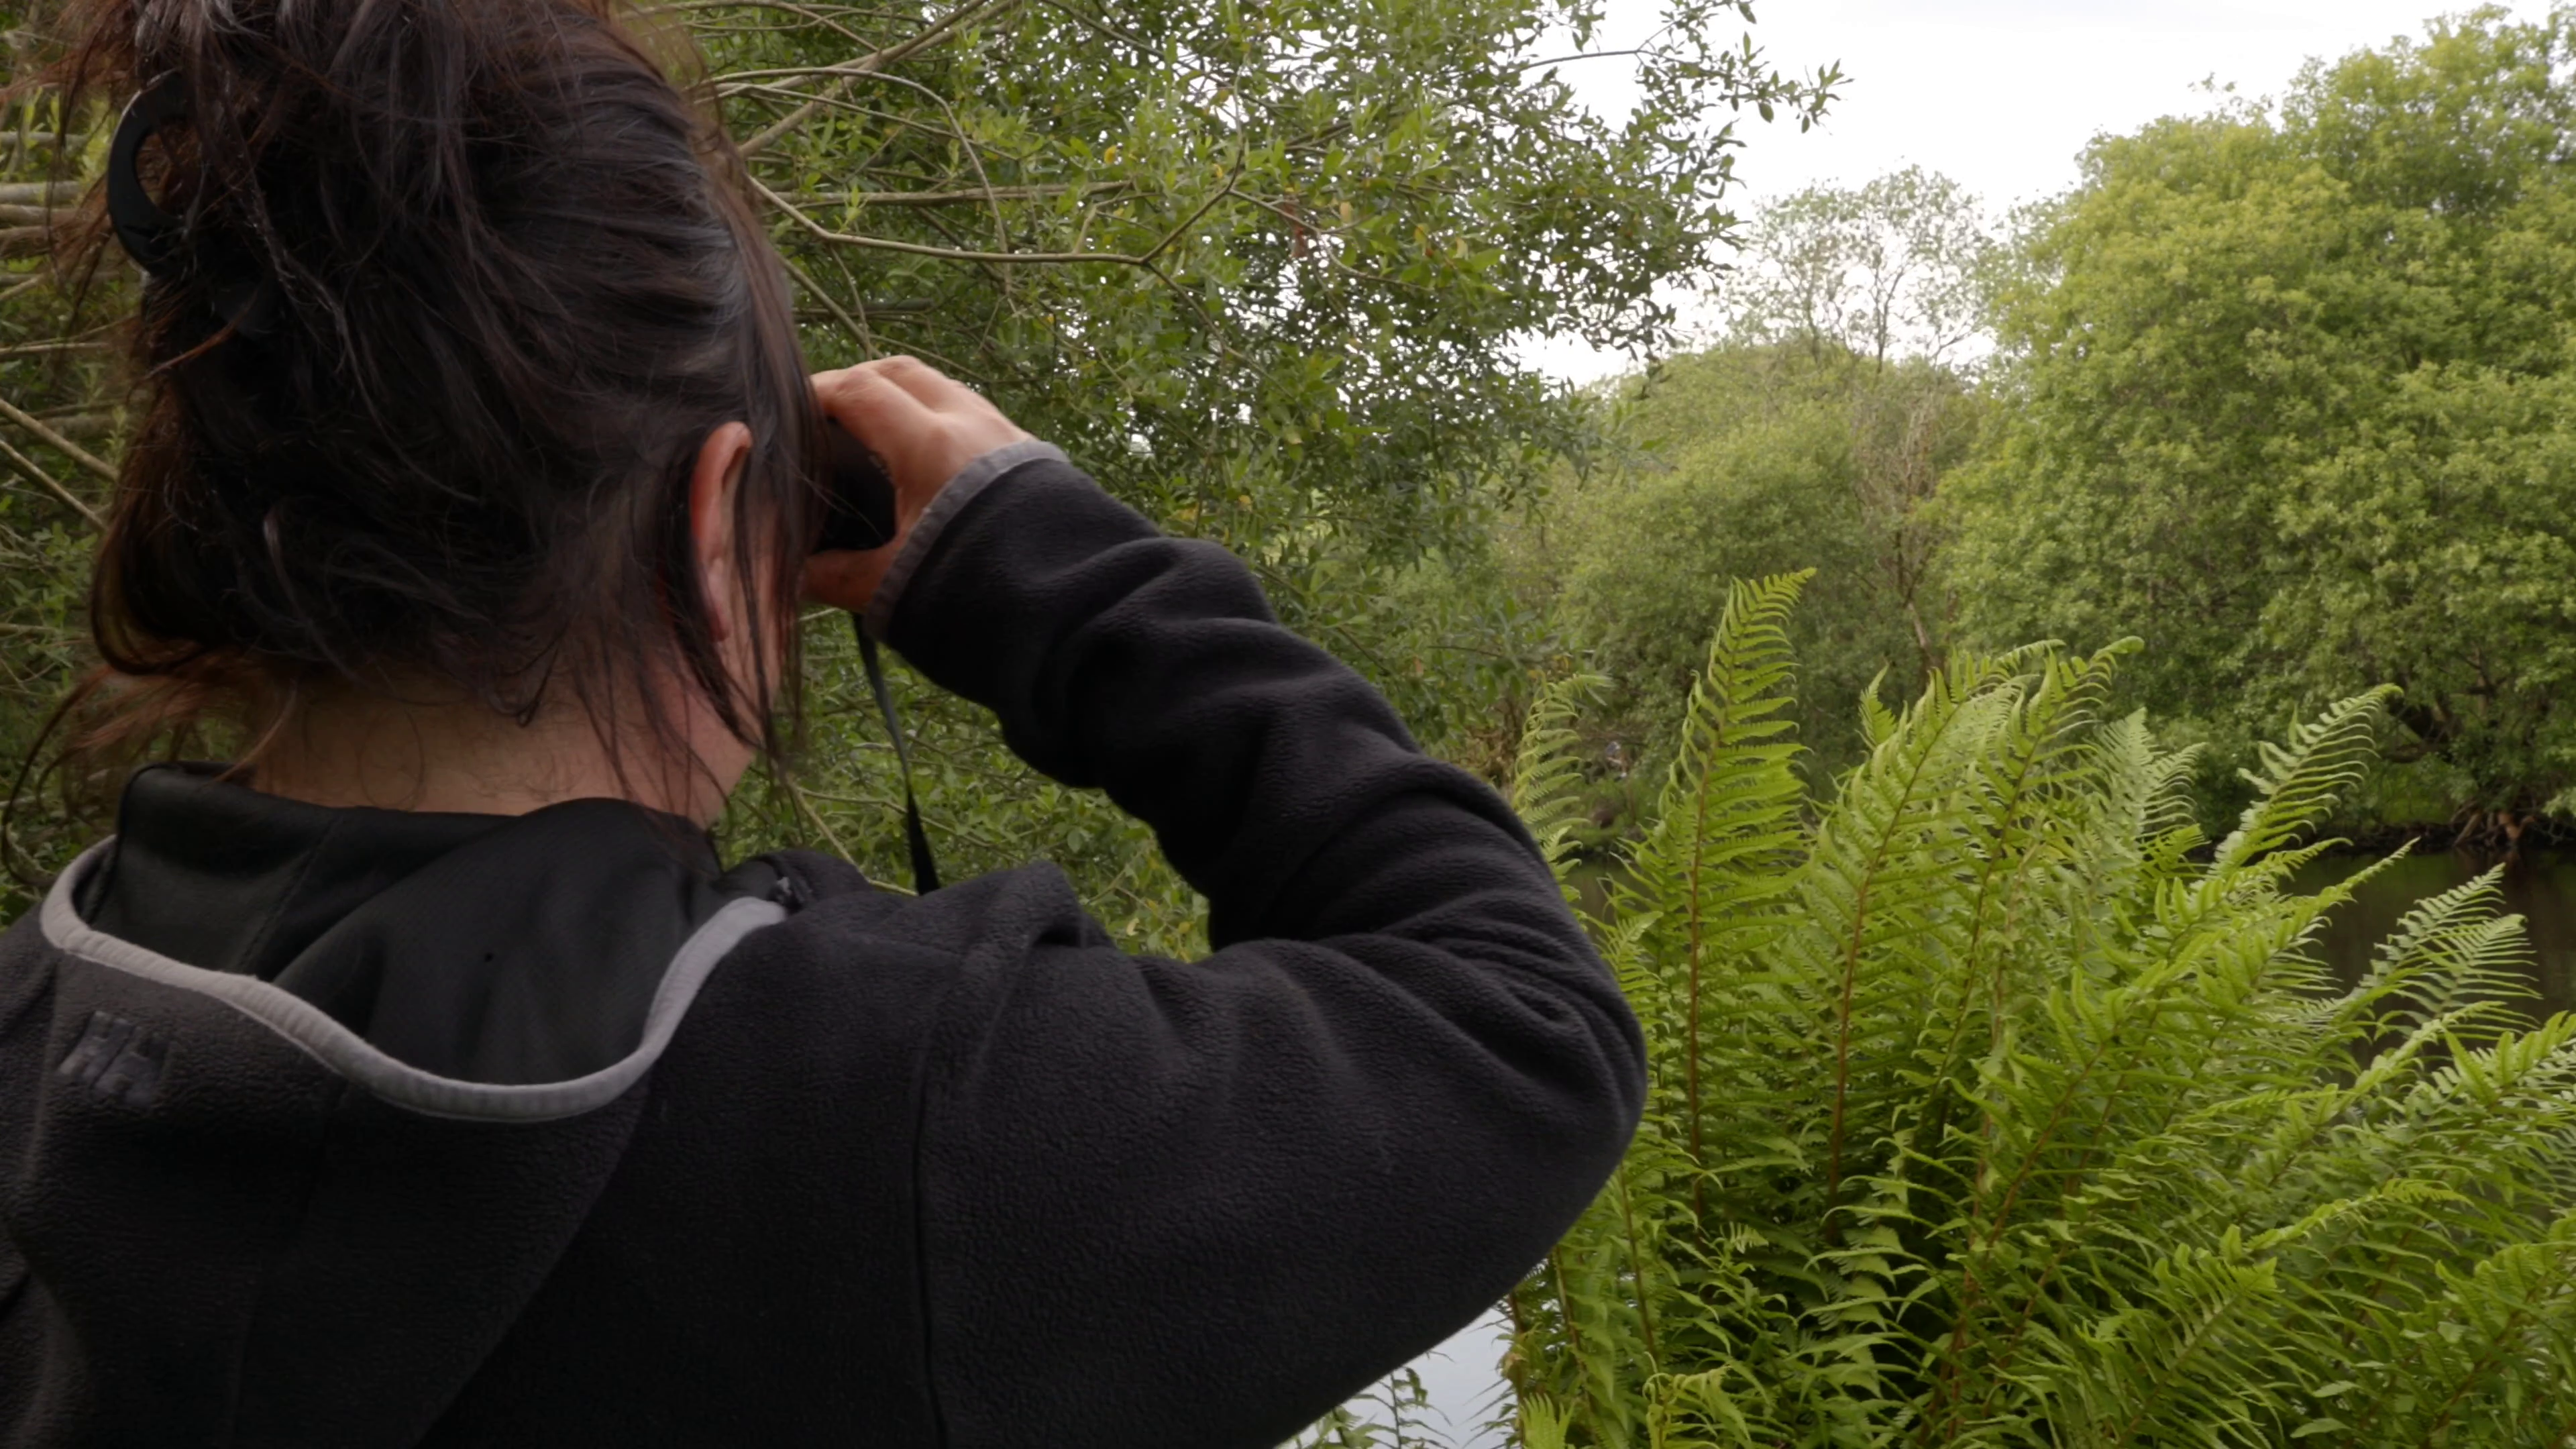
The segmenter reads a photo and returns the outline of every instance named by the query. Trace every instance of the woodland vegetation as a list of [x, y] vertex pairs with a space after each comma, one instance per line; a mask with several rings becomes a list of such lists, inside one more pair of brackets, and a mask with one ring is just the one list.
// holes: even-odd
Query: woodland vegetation
[[[1815, 805], [1796, 767], [1790, 635], [1803, 573], [1730, 587], [1706, 665], [1682, 712], [1673, 767], [1592, 926], [1647, 1025], [1652, 1090], [1647, 1122], [1615, 1181], [1510, 1302], [1517, 1430], [1524, 1445], [2566, 1445], [2576, 1419], [2576, 1017], [2524, 1020], [2528, 948], [2519, 920], [2500, 912], [2494, 873], [2420, 904], [2347, 987], [2312, 952], [2317, 923], [2368, 877], [2301, 892], [2291, 877], [2326, 847], [2311, 838], [2366, 769], [2390, 691], [2344, 699], [2261, 750], [2241, 819], [2214, 842], [2195, 820], [2194, 748], [2160, 744], [2142, 712], [2108, 707], [2135, 646], [1954, 654], [1902, 709], [1864, 703], [1858, 760]], [[1573, 884], [1581, 793], [1575, 724], [1596, 681], [1578, 675], [1543, 695], [1520, 753], [1515, 799]]]
[[[2576, 1433], [2576, 1024], [2516, 1014], [2524, 937], [2486, 882], [2422, 903], [2357, 986], [2324, 973], [2315, 931], [2350, 885], [2302, 893], [2290, 876], [2337, 835], [2424, 825], [2514, 840], [2576, 814], [2576, 410], [2576, 10], [2533, 24], [2485, 10], [2308, 70], [2277, 100], [2235, 99], [2094, 144], [2066, 194], [2001, 221], [1940, 176], [1916, 170], [1733, 215], [1734, 167], [1820, 115], [1842, 78], [1778, 67], [1751, 43], [1749, 0], [1679, 0], [1642, 49], [1596, 60], [1600, 0], [674, 1], [652, 12], [690, 31], [792, 272], [815, 366], [912, 351], [973, 382], [1170, 529], [1220, 540], [1254, 562], [1280, 611], [1386, 687], [1427, 745], [1514, 791], [1649, 1026], [1654, 1104], [1627, 1167], [1513, 1300], [1505, 1427], [1523, 1445], [2557, 1445]], [[89, 665], [81, 592], [132, 396], [116, 347], [137, 279], [118, 253], [70, 275], [61, 243], [87, 227], [110, 113], [67, 114], [39, 82], [53, 10], [0, 9], [12, 61], [0, 142], [0, 747], [25, 763], [0, 830], [12, 914], [111, 819], [116, 780], [61, 767], [51, 709]], [[1193, 951], [1200, 905], [1132, 822], [1017, 765], [979, 715], [901, 678], [930, 829], [951, 874], [1052, 856], [1131, 950]], [[731, 852], [813, 842], [901, 881], [900, 788], [841, 621], [814, 619], [807, 745], [794, 771], [756, 777], [721, 828]], [[1599, 388], [1568, 390], [1519, 362], [1519, 341], [1563, 333], [1660, 361]], [[1633, 65], [1638, 109], [1606, 120], [1576, 103], [1566, 66]], [[1405, 1439], [1402, 1387], [1317, 1429], [1326, 1443]], [[1675, 296], [1712, 296], [1724, 328], [1687, 336]]]
[[[1805, 723], [1820, 781], [1853, 758], [1852, 704], [1873, 677], [1903, 698], [1956, 647], [1996, 650], [2047, 637], [2090, 648], [2131, 636], [2146, 643], [2119, 688], [2175, 738], [2207, 742], [2194, 789], [2213, 829], [2241, 809], [2255, 744], [2338, 698], [2393, 683], [2381, 770], [2352, 796], [2339, 827], [2437, 827], [2498, 840], [2562, 828], [2576, 776], [2576, 719], [2562, 703], [2576, 632], [2569, 348], [2576, 308], [2576, 171], [2571, 171], [2570, 20], [2520, 25], [2493, 13], [2433, 28], [2424, 40], [2314, 65], [2275, 103], [2218, 97], [2213, 110], [2096, 143], [2071, 191], [1996, 225], [1939, 178], [1915, 172], [1791, 199], [1751, 227], [1723, 340], [1621, 387], [1629, 435], [1662, 449], [1622, 455], [1552, 495], [1543, 521], [1571, 558], [1554, 610], [1566, 644], [1613, 675], [1626, 718], [1611, 734], [1630, 755], [1655, 756], [1725, 597], [1722, 580], [1815, 566], [1814, 617], [1799, 623]], [[1720, 559], [1715, 583], [1676, 565], [1683, 557]]]

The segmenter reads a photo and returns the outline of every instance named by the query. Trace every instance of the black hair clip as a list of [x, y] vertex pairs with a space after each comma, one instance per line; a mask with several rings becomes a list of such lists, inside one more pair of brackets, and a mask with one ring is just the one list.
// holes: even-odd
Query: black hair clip
[[[107, 213], [121, 245], [148, 277], [166, 277], [187, 268], [187, 221], [164, 210], [145, 187], [139, 174], [139, 156], [144, 143], [165, 127], [187, 118], [187, 96], [182, 76], [172, 72], [143, 89], [128, 106], [113, 137], [106, 167]], [[267, 331], [274, 289], [268, 279], [236, 264], [227, 247], [210, 256], [202, 246], [195, 262], [208, 278], [208, 297], [216, 313], [240, 334], [255, 336]]]

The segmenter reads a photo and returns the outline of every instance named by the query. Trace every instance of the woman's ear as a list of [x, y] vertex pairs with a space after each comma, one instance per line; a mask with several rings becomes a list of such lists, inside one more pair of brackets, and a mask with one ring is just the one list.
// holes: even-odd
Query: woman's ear
[[688, 512], [694, 561], [713, 639], [723, 643], [751, 621], [742, 616], [748, 606], [736, 574], [735, 528], [737, 495], [752, 447], [752, 433], [743, 422], [728, 422], [711, 431], [699, 450], [690, 479]]

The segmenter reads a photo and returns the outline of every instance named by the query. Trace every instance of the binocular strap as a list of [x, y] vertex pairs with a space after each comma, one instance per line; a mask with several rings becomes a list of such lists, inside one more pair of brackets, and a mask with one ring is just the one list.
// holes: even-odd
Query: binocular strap
[[858, 615], [851, 615], [866, 678], [895, 750], [903, 783], [906, 838], [916, 893], [925, 895], [939, 888], [940, 882], [916, 798], [907, 736], [900, 724], [875, 643]]

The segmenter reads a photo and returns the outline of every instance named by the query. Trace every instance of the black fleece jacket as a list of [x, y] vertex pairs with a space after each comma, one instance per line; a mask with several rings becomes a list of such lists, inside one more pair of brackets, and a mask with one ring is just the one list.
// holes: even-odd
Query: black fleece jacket
[[1477, 1315], [1547, 1250], [1611, 1171], [1640, 1111], [1639, 1032], [1519, 824], [1485, 785], [1420, 753], [1380, 695], [1321, 650], [1277, 625], [1244, 565], [1213, 545], [1168, 539], [1045, 449], [953, 488], [870, 622], [932, 680], [996, 711], [1012, 748], [1059, 781], [1108, 790], [1211, 903], [1212, 957], [1188, 963], [1120, 954], [1053, 867], [1033, 864], [914, 898], [870, 888], [845, 862], [793, 851], [726, 872], [633, 808], [586, 800], [510, 820], [317, 811], [174, 771], [138, 776], [121, 827], [0, 940], [0, 1445], [653, 1445], [1268, 1446]]

